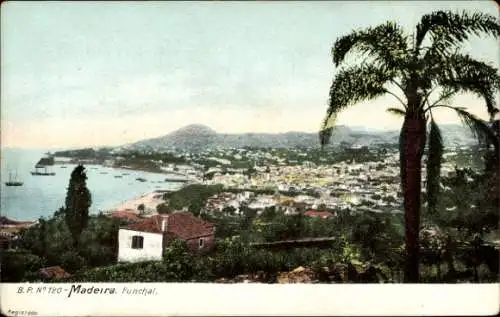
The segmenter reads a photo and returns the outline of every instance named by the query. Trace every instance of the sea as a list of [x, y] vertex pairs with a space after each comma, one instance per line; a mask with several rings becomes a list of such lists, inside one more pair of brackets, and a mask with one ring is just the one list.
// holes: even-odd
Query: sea
[[[76, 165], [70, 164], [49, 166], [46, 170], [55, 172], [55, 176], [35, 176], [30, 173], [34, 168], [39, 159], [45, 155], [47, 149], [30, 149], [2, 148], [0, 152], [1, 170], [0, 178], [1, 182], [0, 199], [0, 215], [13, 220], [36, 220], [42, 217], [47, 218], [52, 216], [56, 210], [64, 206], [66, 193], [72, 171]], [[112, 168], [98, 165], [86, 165], [87, 187], [90, 191], [92, 196], [92, 202], [89, 213], [93, 214], [109, 210], [126, 201], [157, 190], [176, 190], [182, 187], [182, 183], [176, 182], [164, 182], [168, 174], [163, 174]], [[10, 178], [24, 182], [23, 186], [6, 186], [5, 184]], [[145, 178], [146, 182], [137, 181], [136, 178]], [[122, 178], [115, 178], [119, 174]]]

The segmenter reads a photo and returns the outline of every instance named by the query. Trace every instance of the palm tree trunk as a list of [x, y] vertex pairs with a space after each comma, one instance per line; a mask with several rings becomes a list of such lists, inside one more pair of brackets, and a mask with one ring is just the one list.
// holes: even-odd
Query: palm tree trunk
[[402, 131], [402, 139], [403, 145], [401, 148], [402, 152], [402, 173], [405, 216], [405, 233], [406, 255], [404, 281], [407, 283], [417, 283], [419, 279], [419, 242], [420, 220], [421, 188], [421, 159], [425, 145], [426, 131], [425, 118], [418, 116], [418, 118], [407, 116], [403, 124]]

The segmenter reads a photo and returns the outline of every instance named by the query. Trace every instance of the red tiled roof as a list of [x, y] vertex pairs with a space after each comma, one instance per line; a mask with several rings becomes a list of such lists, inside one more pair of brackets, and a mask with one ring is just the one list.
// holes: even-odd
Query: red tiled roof
[[332, 213], [324, 211], [318, 211], [310, 210], [306, 212], [305, 211], [304, 215], [312, 217], [317, 217], [326, 218], [335, 216]]
[[40, 273], [46, 277], [51, 278], [65, 278], [70, 276], [72, 276], [59, 266], [51, 266], [53, 267], [48, 267], [40, 269]]
[[144, 232], [157, 233], [161, 233], [161, 224], [163, 217], [164, 216], [159, 215], [158, 216], [154, 216], [142, 221], [141, 221], [122, 227], [124, 229], [137, 231]]
[[111, 217], [116, 218], [124, 218], [130, 220], [140, 220], [141, 218], [137, 216], [137, 214], [133, 212], [123, 211], [118, 211], [111, 214]]
[[121, 228], [125, 229], [144, 232], [157, 233], [161, 233], [162, 220], [167, 218], [167, 226], [166, 231], [172, 233], [180, 238], [187, 240], [199, 237], [206, 236], [213, 234], [213, 224], [196, 217], [188, 212], [176, 212], [168, 215], [159, 215], [151, 217], [149, 219], [126, 226]]
[[190, 239], [199, 237], [206, 236], [213, 234], [213, 230], [214, 226], [212, 223], [208, 222], [196, 217], [188, 212], [182, 212], [169, 215], [168, 219], [168, 223], [167, 230], [173, 233], [183, 239]]

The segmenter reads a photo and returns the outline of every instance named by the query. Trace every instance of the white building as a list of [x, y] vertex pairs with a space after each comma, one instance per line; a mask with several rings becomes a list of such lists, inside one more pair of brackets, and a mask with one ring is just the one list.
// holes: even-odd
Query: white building
[[162, 260], [164, 248], [175, 239], [182, 239], [190, 249], [196, 252], [202, 252], [210, 250], [214, 246], [215, 240], [215, 227], [210, 223], [198, 218], [187, 212], [177, 212], [167, 215], [159, 215], [148, 218], [143, 221], [134, 223], [119, 229], [118, 238], [118, 262], [128, 262], [157, 261]]
[[124, 229], [120, 229], [118, 239], [119, 240], [118, 257], [118, 262], [135, 262], [155, 260], [162, 260], [163, 248], [163, 233], [153, 233]]

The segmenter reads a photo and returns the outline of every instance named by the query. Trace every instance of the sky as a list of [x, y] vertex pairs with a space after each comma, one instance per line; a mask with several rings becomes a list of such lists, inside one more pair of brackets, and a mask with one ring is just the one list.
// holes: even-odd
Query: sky
[[[329, 88], [336, 70], [329, 52], [335, 39], [354, 30], [379, 24], [389, 20], [396, 21], [410, 32], [422, 15], [438, 9], [480, 11], [498, 16], [498, 8], [494, 1], [410, 1], [226, 2], [215, 1], [205, 2], [41, 2], [15, 1], [1, 2], [1, 147], [48, 148], [117, 145], [163, 135], [189, 124], [205, 124], [220, 133], [317, 131], [326, 112]], [[379, 130], [400, 128], [402, 120], [384, 110], [397, 105], [396, 98], [389, 96], [356, 105], [340, 114], [336, 123]], [[466, 51], [498, 67], [499, 45], [493, 38], [471, 39], [465, 46]], [[487, 118], [482, 102], [470, 94], [456, 97], [456, 104], [466, 106], [477, 115]], [[459, 119], [452, 113], [445, 111], [435, 114], [439, 123], [459, 123]]]

